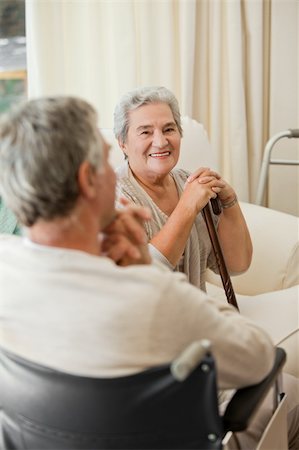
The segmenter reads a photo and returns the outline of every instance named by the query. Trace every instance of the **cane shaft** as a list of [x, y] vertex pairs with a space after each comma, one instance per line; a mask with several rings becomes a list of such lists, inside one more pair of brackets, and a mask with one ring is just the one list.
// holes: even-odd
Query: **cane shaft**
[[230, 277], [226, 265], [222, 251], [219, 241], [216, 228], [213, 220], [210, 208], [210, 204], [209, 203], [203, 208], [202, 212], [208, 231], [215, 256], [222, 282], [228, 302], [234, 306], [239, 309]]

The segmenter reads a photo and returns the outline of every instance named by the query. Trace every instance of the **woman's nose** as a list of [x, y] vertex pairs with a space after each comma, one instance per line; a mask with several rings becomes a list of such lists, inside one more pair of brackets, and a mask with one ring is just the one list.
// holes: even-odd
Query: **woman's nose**
[[164, 135], [163, 132], [156, 130], [153, 135], [153, 140], [152, 145], [155, 147], [161, 148], [165, 147], [168, 143], [168, 141]]

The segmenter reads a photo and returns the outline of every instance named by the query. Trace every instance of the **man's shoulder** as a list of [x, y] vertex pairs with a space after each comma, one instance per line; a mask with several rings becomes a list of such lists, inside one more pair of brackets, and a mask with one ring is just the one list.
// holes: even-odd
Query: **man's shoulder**
[[0, 246], [4, 246], [8, 247], [11, 245], [21, 245], [22, 241], [22, 236], [18, 235], [8, 234], [4, 233], [0, 233]]
[[189, 283], [185, 274], [180, 272], [175, 272], [169, 269], [166, 265], [159, 261], [155, 260], [150, 265], [134, 265], [124, 268], [120, 268], [119, 274], [122, 274], [124, 283], [129, 280], [132, 282], [149, 289], [153, 289], [157, 295], [164, 295], [168, 293], [173, 296], [177, 294], [179, 298], [183, 293], [181, 292], [200, 291]]

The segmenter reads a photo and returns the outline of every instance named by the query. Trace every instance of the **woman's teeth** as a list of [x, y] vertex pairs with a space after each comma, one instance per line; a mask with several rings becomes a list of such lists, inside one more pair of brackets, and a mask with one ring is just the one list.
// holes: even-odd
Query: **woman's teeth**
[[167, 156], [171, 155], [170, 154], [170, 152], [168, 151], [160, 153], [153, 153], [149, 155], [152, 157], [157, 158]]

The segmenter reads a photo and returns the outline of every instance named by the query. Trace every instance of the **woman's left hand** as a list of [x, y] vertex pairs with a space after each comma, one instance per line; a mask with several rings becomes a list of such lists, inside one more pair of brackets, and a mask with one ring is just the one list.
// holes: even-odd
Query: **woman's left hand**
[[192, 182], [196, 180], [200, 183], [206, 183], [210, 181], [211, 177], [216, 179], [222, 181], [223, 187], [217, 189], [217, 194], [220, 200], [223, 204], [230, 202], [236, 198], [236, 194], [233, 188], [223, 179], [219, 173], [209, 168], [205, 167], [200, 167], [195, 171], [188, 177], [187, 182]]

